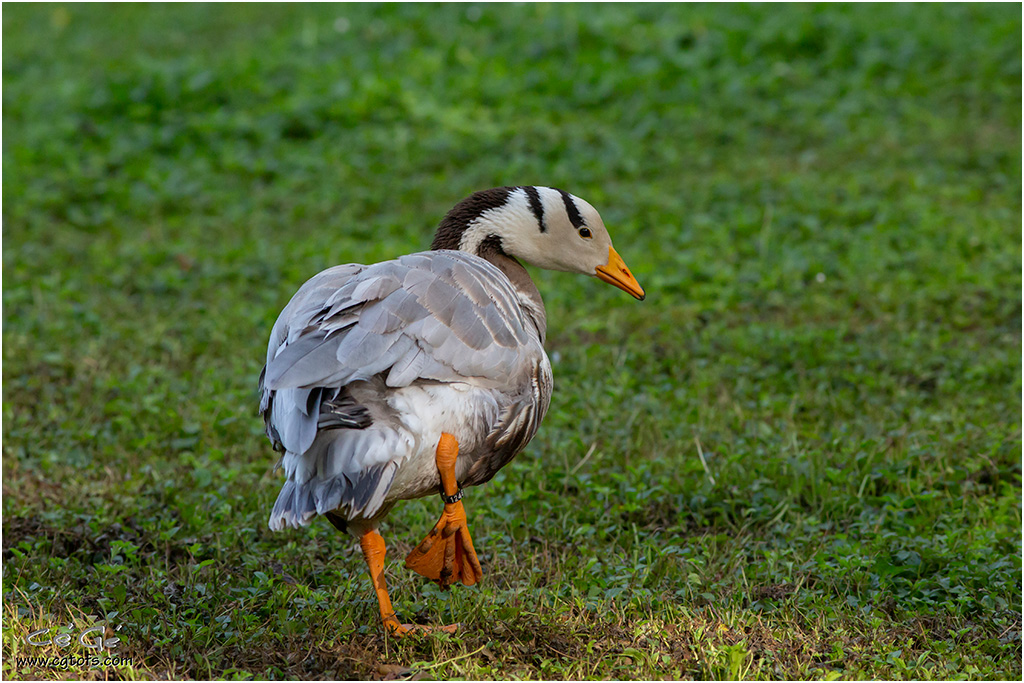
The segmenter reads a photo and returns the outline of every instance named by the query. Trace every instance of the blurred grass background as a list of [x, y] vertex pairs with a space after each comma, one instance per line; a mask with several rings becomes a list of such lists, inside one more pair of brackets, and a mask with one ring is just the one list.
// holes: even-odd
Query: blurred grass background
[[[70, 676], [17, 662], [15, 656], [61, 653], [24, 644], [24, 634], [52, 623], [120, 625], [134, 666], [71, 672], [83, 677], [375, 678], [418, 674], [444, 678], [1012, 678], [1021, 670], [1021, 19], [1019, 5], [55, 5], [6, 5], [3, 14], [3, 676]], [[386, 641], [358, 551], [327, 524], [271, 535], [265, 521], [280, 482], [256, 412], [256, 382], [275, 315], [303, 280], [336, 262], [371, 262], [426, 248], [443, 212], [472, 191], [508, 183], [563, 187], [595, 204], [649, 298], [641, 305], [593, 280], [535, 271], [548, 308], [556, 391], [545, 425], [525, 454], [466, 501], [486, 577], [480, 587], [440, 593], [399, 566], [438, 513], [436, 500], [405, 504], [386, 528], [395, 606], [406, 620], [463, 622], [460, 636]]]

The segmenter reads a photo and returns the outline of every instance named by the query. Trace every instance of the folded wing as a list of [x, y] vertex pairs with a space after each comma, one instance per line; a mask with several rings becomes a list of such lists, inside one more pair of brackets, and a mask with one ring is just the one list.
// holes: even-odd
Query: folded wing
[[[542, 351], [537, 329], [523, 312], [510, 281], [488, 261], [462, 252], [433, 250], [369, 266], [350, 264], [327, 269], [304, 284], [285, 308], [273, 328], [261, 382], [261, 408], [269, 438], [285, 455], [282, 463], [289, 476], [271, 518], [271, 527], [304, 524], [331, 505], [347, 510], [349, 516], [371, 516], [380, 505], [406, 447], [383, 425], [375, 425], [364, 407], [353, 402], [345, 387], [356, 381], [380, 382], [382, 390], [407, 386], [417, 381], [463, 382], [521, 393], [533, 380]], [[502, 422], [514, 423], [518, 437], [491, 437], [503, 451], [532, 437], [540, 417], [526, 405], [532, 400], [526, 394], [516, 401], [524, 406], [507, 411]]]

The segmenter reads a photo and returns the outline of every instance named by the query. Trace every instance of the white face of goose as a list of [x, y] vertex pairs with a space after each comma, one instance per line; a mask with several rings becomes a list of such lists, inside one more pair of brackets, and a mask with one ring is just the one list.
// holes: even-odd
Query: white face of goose
[[644, 298], [644, 291], [613, 247], [610, 237], [597, 210], [586, 201], [557, 189], [542, 187], [519, 187], [512, 191], [503, 205], [483, 212], [470, 230], [481, 235], [499, 234], [504, 252], [541, 268], [593, 275], [622, 289], [640, 300]]

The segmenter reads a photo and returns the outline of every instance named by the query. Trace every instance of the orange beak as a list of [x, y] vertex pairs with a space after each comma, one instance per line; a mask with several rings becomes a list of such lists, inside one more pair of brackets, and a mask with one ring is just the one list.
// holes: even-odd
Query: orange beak
[[631, 273], [623, 260], [613, 247], [609, 246], [609, 259], [607, 265], [597, 267], [595, 273], [596, 277], [625, 291], [639, 300], [645, 299], [645, 292]]

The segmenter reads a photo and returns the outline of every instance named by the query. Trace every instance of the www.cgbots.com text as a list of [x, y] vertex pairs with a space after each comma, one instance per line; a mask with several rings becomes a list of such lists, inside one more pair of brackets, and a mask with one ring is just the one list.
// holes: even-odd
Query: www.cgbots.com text
[[130, 657], [115, 655], [100, 657], [99, 656], [81, 656], [20, 657], [15, 658], [17, 667], [32, 667], [65, 670], [74, 668], [99, 667], [111, 667], [132, 666], [133, 662]]

